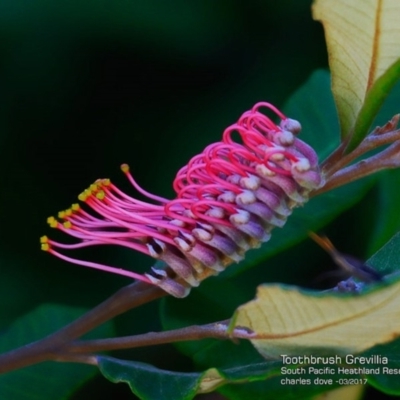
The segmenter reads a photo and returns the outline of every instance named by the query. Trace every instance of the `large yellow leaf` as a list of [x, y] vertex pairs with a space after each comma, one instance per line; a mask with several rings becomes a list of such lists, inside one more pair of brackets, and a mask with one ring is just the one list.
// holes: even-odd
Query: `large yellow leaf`
[[321, 21], [324, 27], [332, 76], [332, 88], [337, 107], [341, 125], [342, 137], [355, 136], [353, 147], [365, 136], [379, 108], [390, 89], [398, 79], [400, 74], [399, 62], [400, 56], [400, 0], [315, 0], [313, 6], [313, 15], [314, 19]]
[[344, 400], [342, 399], [349, 400], [357, 400], [361, 399], [365, 390], [365, 385], [356, 385], [352, 386], [344, 386], [324, 393], [313, 398], [312, 400]]
[[321, 294], [307, 293], [291, 287], [284, 287], [276, 285], [263, 285], [258, 288], [256, 299], [238, 308], [232, 321], [231, 328], [238, 326], [251, 328], [256, 334], [258, 338], [250, 340], [261, 354], [268, 358], [276, 358], [283, 354], [290, 355], [300, 355], [333, 354], [344, 355], [357, 353], [372, 347], [377, 344], [388, 342], [400, 335], [400, 281], [362, 295], [340, 296], [336, 294]]

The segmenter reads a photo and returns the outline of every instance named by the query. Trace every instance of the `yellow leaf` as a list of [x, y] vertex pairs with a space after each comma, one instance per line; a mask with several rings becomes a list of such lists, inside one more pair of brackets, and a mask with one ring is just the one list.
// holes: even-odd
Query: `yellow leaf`
[[206, 393], [210, 392], [214, 390], [219, 386], [225, 383], [227, 383], [225, 378], [221, 375], [217, 369], [213, 368], [211, 368], [206, 371], [202, 377], [197, 393]]
[[[313, 15], [314, 19], [321, 21], [324, 27], [332, 76], [332, 88], [341, 124], [342, 137], [346, 137], [358, 130], [368, 130], [372, 120], [390, 89], [399, 77], [400, 71], [398, 63], [400, 56], [400, 0], [315, 0], [313, 6]], [[359, 117], [365, 107], [364, 121]]]
[[356, 385], [352, 386], [344, 386], [324, 393], [320, 395], [318, 395], [311, 400], [344, 400], [342, 399], [349, 400], [357, 400], [361, 399], [365, 390], [365, 385]]
[[281, 355], [299, 355], [332, 354], [341, 356], [357, 353], [372, 347], [377, 344], [388, 342], [400, 335], [400, 281], [394, 284], [386, 285], [362, 295], [317, 294], [309, 292], [300, 291], [296, 288], [286, 287], [275, 285], [263, 285], [258, 288], [256, 299], [238, 308], [232, 321], [231, 327], [246, 327], [252, 329], [258, 337], [251, 340], [256, 349], [264, 356], [268, 358], [277, 358]]

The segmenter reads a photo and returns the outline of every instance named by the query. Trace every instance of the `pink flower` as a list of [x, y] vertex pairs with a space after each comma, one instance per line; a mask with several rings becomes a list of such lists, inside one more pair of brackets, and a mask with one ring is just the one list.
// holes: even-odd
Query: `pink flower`
[[[136, 200], [120, 190], [108, 179], [100, 179], [79, 195], [79, 199], [87, 205], [89, 212], [74, 203], [70, 209], [58, 213], [59, 220], [51, 216], [48, 220], [49, 225], [79, 239], [77, 244], [62, 244], [45, 237], [41, 237], [42, 249], [69, 262], [122, 275], [158, 286], [176, 297], [185, 297], [193, 286], [198, 286], [202, 280], [223, 270], [232, 263], [240, 261], [248, 249], [259, 247], [261, 243], [269, 240], [272, 228], [284, 225], [293, 208], [307, 201], [309, 192], [323, 184], [316, 154], [312, 148], [295, 136], [302, 129], [298, 122], [288, 118], [270, 104], [261, 102], [242, 115], [238, 122], [224, 130], [222, 141], [211, 144], [179, 171], [173, 183], [176, 197], [170, 200], [146, 192], [135, 182], [126, 163], [121, 168], [135, 189], [150, 199], [153, 203]], [[155, 269], [143, 275], [113, 267], [67, 257], [58, 251], [105, 244], [125, 246], [163, 261], [169, 266], [165, 269]], [[264, 107], [273, 110], [281, 120], [279, 126], [259, 111]]]

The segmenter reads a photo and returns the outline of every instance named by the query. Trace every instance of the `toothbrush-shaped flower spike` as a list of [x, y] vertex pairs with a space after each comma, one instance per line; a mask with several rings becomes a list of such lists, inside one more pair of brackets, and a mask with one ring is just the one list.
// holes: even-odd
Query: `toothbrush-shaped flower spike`
[[[122, 165], [122, 170], [135, 189], [150, 199], [152, 203], [136, 200], [123, 192], [107, 179], [100, 179], [79, 195], [78, 199], [85, 203], [89, 211], [76, 204], [58, 214], [58, 220], [52, 216], [47, 220], [51, 227], [56, 228], [78, 239], [77, 244], [62, 244], [45, 237], [41, 237], [42, 249], [69, 262], [126, 276], [156, 285], [176, 297], [185, 297], [189, 292], [191, 287], [198, 286], [202, 280], [223, 270], [232, 263], [240, 261], [248, 249], [254, 248], [269, 240], [271, 229], [284, 225], [293, 208], [307, 201], [309, 192], [323, 185], [323, 179], [319, 170], [317, 155], [311, 147], [296, 137], [301, 128], [299, 122], [288, 118], [269, 103], [261, 102], [242, 115], [238, 122], [225, 130], [220, 141], [207, 146], [200, 154], [195, 156], [178, 172], [173, 184], [177, 197], [170, 200], [146, 192], [135, 182], [126, 164]], [[167, 269], [155, 269], [143, 275], [113, 267], [68, 257], [58, 251], [105, 244], [125, 246], [165, 262]], [[281, 120], [278, 126], [260, 111], [261, 108], [268, 108], [276, 113]], [[233, 133], [240, 138], [240, 143], [234, 139]]]

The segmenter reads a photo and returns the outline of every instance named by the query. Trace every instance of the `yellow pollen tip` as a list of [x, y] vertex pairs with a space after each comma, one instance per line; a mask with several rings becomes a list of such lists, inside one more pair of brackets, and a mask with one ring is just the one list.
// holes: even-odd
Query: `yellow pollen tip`
[[92, 191], [90, 192], [95, 192], [99, 190], [99, 188], [97, 184], [95, 183], [93, 184], [91, 184], [88, 190]]
[[58, 224], [58, 221], [52, 216], [47, 219], [47, 223], [53, 228], [57, 228]]
[[62, 219], [65, 218], [66, 214], [65, 211], [60, 211], [58, 214], [58, 218]]
[[44, 251], [49, 251], [50, 249], [50, 245], [48, 243], [45, 243], [41, 244], [41, 250]]
[[127, 173], [128, 173], [130, 169], [128, 164], [122, 164], [121, 167], [122, 172]]
[[80, 205], [78, 203], [74, 203], [73, 205], [72, 203], [71, 209], [74, 211], [79, 211], [80, 209]]
[[100, 200], [103, 200], [105, 197], [105, 192], [101, 190], [101, 192], [100, 190], [97, 194], [96, 192], [96, 198]]
[[47, 236], [44, 236], [40, 237], [40, 242], [41, 244], [45, 244], [48, 243], [48, 238]]
[[78, 195], [78, 199], [81, 201], [85, 202], [86, 201], [88, 196], [85, 190], [83, 193], [82, 191], [82, 193]]
[[67, 216], [71, 216], [73, 214], [73, 210], [70, 208], [66, 210], [65, 211], [65, 215]]
[[73, 228], [72, 227], [72, 225], [70, 221], [67, 221], [63, 223], [63, 227], [67, 229]]
[[101, 183], [102, 183], [102, 185], [106, 186], [110, 186], [111, 182], [110, 179], [103, 179]]

